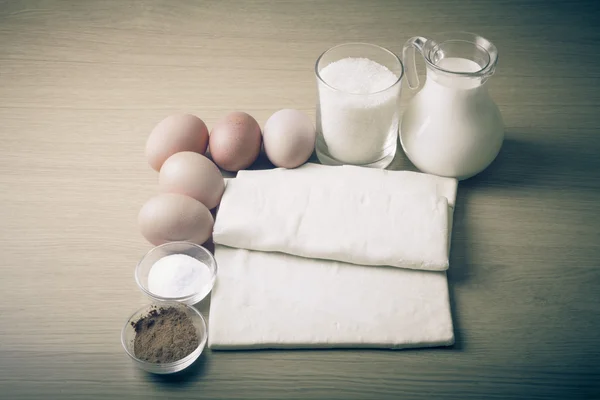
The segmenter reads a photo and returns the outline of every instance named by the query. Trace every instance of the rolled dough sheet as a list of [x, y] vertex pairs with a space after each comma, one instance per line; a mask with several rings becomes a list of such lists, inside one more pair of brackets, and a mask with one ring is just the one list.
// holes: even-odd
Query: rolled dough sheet
[[229, 180], [216, 218], [213, 235], [214, 242], [236, 248], [286, 253], [304, 257], [340, 261], [361, 265], [386, 265], [405, 268], [429, 270], [444, 270], [448, 268], [448, 223], [449, 217], [448, 206], [453, 207], [456, 196], [457, 180], [407, 171], [390, 171], [349, 166], [337, 167], [308, 164], [295, 170], [278, 169], [263, 171], [241, 171], [236, 179]]
[[443, 346], [453, 344], [454, 338], [449, 301], [446, 271], [435, 272], [386, 267], [369, 267], [324, 260], [315, 260], [278, 253], [257, 252], [216, 245], [215, 253], [219, 269], [217, 283], [212, 292], [208, 344], [213, 349], [307, 348], [357, 347], [370, 348], [397, 348]]

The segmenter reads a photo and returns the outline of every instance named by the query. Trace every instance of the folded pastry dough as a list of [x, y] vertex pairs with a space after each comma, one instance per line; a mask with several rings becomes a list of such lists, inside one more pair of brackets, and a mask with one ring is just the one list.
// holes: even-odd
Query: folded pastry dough
[[279, 252], [305, 257], [340, 261], [361, 265], [385, 265], [405, 268], [440, 271], [448, 268], [449, 206], [454, 207], [457, 180], [407, 171], [390, 171], [349, 166], [337, 167], [308, 164], [297, 169], [290, 170], [240, 171], [236, 179], [229, 180], [215, 222], [213, 237], [215, 243], [237, 248], [262, 251]]
[[[214, 349], [371, 347], [382, 348], [425, 347], [451, 345], [454, 340], [446, 271], [424, 271], [417, 268], [444, 270], [447, 266], [450, 236], [457, 185], [456, 180], [409, 172], [395, 172], [353, 167], [330, 167], [308, 164], [296, 170], [240, 171], [236, 179], [229, 180], [215, 223], [215, 255], [219, 270], [216, 284], [212, 292], [208, 344]], [[403, 268], [384, 267], [377, 264], [388, 264]]]
[[214, 349], [371, 347], [388, 348], [423, 347], [450, 345], [454, 342], [446, 273], [387, 267], [368, 267], [331, 261], [310, 259], [278, 253], [257, 252], [216, 245], [215, 254], [219, 269], [217, 283], [212, 292], [208, 344]]

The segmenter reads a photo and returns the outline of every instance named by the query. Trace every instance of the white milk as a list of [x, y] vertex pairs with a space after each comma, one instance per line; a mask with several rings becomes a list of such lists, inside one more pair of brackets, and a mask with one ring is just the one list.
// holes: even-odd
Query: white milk
[[345, 58], [329, 64], [320, 71], [320, 75], [327, 85], [319, 84], [319, 106], [317, 110], [317, 153], [325, 152], [339, 162], [357, 165], [364, 165], [376, 162], [389, 155], [395, 153], [399, 118], [400, 84], [396, 84], [398, 80], [398, 76], [381, 64], [366, 58]]
[[[407, 156], [421, 171], [442, 176], [447, 176], [465, 179], [478, 173], [487, 167], [498, 154], [504, 138], [504, 127], [498, 108], [489, 96], [486, 85], [477, 78], [439, 72], [428, 66], [426, 83], [411, 101], [403, 116], [401, 127], [401, 142]], [[482, 68], [472, 60], [460, 58], [444, 58], [437, 65], [446, 70], [456, 72], [477, 72]]]

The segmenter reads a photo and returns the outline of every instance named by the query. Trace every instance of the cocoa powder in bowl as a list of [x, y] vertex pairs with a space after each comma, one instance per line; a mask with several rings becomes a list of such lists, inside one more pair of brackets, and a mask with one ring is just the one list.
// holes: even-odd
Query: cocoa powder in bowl
[[182, 359], [193, 352], [199, 346], [199, 337], [191, 319], [185, 312], [174, 307], [162, 307], [151, 310], [148, 314], [137, 321], [131, 323], [136, 333], [134, 341], [134, 353], [137, 358], [144, 361], [154, 363], [170, 363]]

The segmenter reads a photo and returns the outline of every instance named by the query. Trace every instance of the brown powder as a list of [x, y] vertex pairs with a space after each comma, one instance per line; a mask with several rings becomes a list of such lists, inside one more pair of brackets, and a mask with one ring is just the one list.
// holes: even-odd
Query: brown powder
[[169, 363], [182, 359], [194, 351], [199, 346], [199, 340], [197, 332], [191, 320], [186, 313], [173, 307], [152, 309], [147, 316], [143, 317], [136, 322], [131, 323], [136, 333], [134, 344], [134, 353], [136, 357], [147, 362], [158, 363]]

